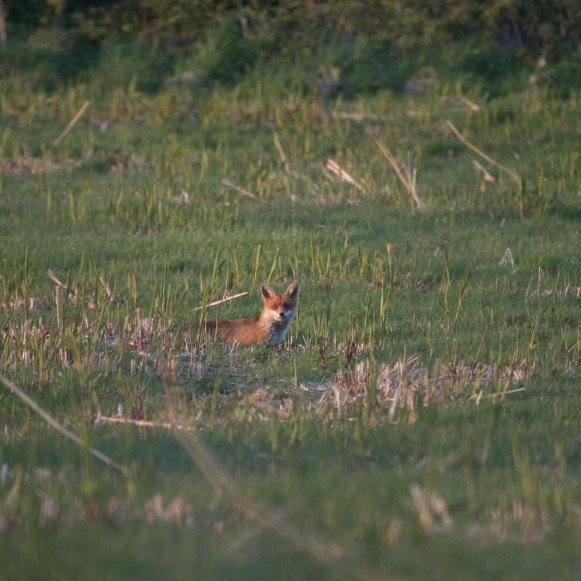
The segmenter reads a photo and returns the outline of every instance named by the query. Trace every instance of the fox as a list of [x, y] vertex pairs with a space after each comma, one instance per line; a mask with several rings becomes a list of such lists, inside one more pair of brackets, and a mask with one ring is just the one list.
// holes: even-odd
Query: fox
[[265, 342], [269, 345], [280, 347], [292, 322], [296, 315], [300, 289], [298, 282], [293, 282], [283, 294], [279, 295], [267, 284], [260, 285], [259, 289], [263, 304], [262, 311], [258, 317], [233, 320], [207, 321], [200, 326], [210, 336], [215, 336], [219, 341], [245, 347]]

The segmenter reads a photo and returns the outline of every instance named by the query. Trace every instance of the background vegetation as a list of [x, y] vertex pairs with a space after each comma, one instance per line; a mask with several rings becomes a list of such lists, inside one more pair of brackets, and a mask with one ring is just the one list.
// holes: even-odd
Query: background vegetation
[[[143, 2], [5, 2], [7, 40], [0, 50], [0, 373], [8, 378], [0, 393], [0, 574], [1, 578], [271, 577], [283, 570], [288, 577], [573, 578], [579, 566], [580, 515], [579, 394], [581, 263], [579, 225], [579, 8], [575, 2]], [[300, 312], [281, 353], [265, 346], [233, 350], [182, 332], [203, 317], [232, 318], [255, 315], [260, 307], [257, 285], [266, 281], [282, 291], [292, 279], [301, 282]], [[7, 388], [12, 383], [81, 439], [80, 446], [69, 441]], [[245, 292], [250, 293], [212, 308], [208, 304]]]
[[[417, 67], [429, 67], [474, 81], [485, 78], [496, 93], [513, 88], [534, 72], [538, 82], [566, 91], [579, 86], [579, 42], [581, 15], [578, 3], [571, 0], [496, 0], [489, 2], [467, 0], [427, 3], [422, 1], [396, 2], [389, 0], [371, 3], [364, 0], [269, 2], [124, 0], [116, 2], [82, 1], [7, 0], [6, 6], [9, 46], [3, 50], [1, 67], [4, 73], [26, 70], [33, 87], [51, 89], [65, 81], [91, 78], [98, 73], [102, 81], [120, 81], [127, 70], [133, 70], [140, 90], [156, 91], [167, 78], [168, 70], [194, 72], [206, 81], [232, 84], [251, 71], [277, 68], [283, 76], [300, 73], [306, 89], [318, 84], [311, 74], [319, 68], [336, 70], [336, 75], [326, 79], [330, 97], [387, 89], [401, 90]], [[326, 69], [318, 74], [331, 74]]]

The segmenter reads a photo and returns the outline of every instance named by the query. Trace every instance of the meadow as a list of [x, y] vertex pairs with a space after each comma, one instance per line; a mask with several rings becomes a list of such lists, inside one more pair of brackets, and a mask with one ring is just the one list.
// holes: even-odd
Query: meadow
[[[140, 88], [134, 75], [115, 83], [79, 81], [54, 90], [29, 90], [18, 76], [3, 80], [0, 101], [0, 374], [0, 576], [4, 578], [273, 578], [355, 578], [572, 579], [578, 574], [581, 512], [580, 401], [579, 381], [581, 276], [579, 117], [577, 92], [562, 95], [531, 82], [519, 91], [487, 98], [483, 85], [441, 79], [428, 70], [406, 94], [388, 90], [331, 100], [289, 75], [283, 88], [261, 73], [249, 74], [234, 86], [169, 83], [152, 93]], [[254, 317], [262, 307], [257, 285], [267, 282], [281, 292], [294, 279], [302, 285], [298, 316], [281, 351], [269, 347], [237, 348], [182, 337], [182, 329], [205, 318]], [[60, 424], [55, 429], [7, 387], [15, 385]], [[77, 434], [76, 444], [61, 432]]]

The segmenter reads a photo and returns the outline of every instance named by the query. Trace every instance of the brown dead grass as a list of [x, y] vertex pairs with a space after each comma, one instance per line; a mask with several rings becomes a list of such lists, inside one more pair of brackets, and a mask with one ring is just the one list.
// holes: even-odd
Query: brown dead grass
[[4, 158], [0, 160], [1, 173], [16, 175], [27, 174], [49, 173], [62, 170], [69, 170], [77, 168], [84, 163], [84, 160], [74, 159], [70, 158], [48, 159], [32, 156], [16, 156], [18, 157]]
[[[431, 370], [423, 363], [418, 355], [392, 364], [384, 363], [374, 370], [368, 360], [360, 361], [349, 371], [339, 371], [333, 380], [323, 383], [297, 386], [303, 412], [320, 420], [331, 421], [342, 417], [349, 418], [359, 417], [362, 406], [368, 406], [372, 413], [371, 421], [382, 418], [395, 422], [414, 422], [419, 406], [438, 405], [462, 401], [471, 401], [477, 404], [485, 397], [500, 398], [524, 390], [535, 372], [535, 364], [526, 360], [507, 366], [479, 363], [471, 364], [461, 363], [457, 364], [437, 362]], [[266, 386], [256, 390], [242, 401], [256, 409], [259, 417], [265, 419], [275, 414], [286, 420], [292, 416], [294, 408], [293, 398], [289, 394], [275, 395]]]
[[[245, 360], [243, 373], [237, 358], [216, 359], [212, 341], [197, 342], [196, 337], [183, 332], [163, 316], [144, 317], [138, 308], [121, 322], [107, 321], [96, 315], [66, 321], [60, 317], [46, 324], [42, 318], [8, 322], [0, 332], [5, 370], [16, 369], [24, 364], [39, 375], [44, 385], [64, 369], [76, 369], [85, 377], [102, 372], [104, 361], [116, 361], [115, 365], [127, 365], [127, 360], [114, 354], [130, 352], [130, 368], [119, 370], [132, 376], [141, 374], [161, 376], [168, 387], [197, 383], [197, 398], [214, 398], [213, 409], [236, 405], [246, 408], [249, 418], [258, 419], [276, 416], [286, 420], [296, 413], [295, 402], [300, 401], [301, 414], [325, 421], [359, 417], [364, 406], [368, 421], [414, 422], [419, 408], [432, 405], [444, 405], [460, 402], [480, 403], [483, 398], [502, 398], [526, 388], [536, 370], [536, 362], [526, 359], [503, 366], [483, 362], [453, 362], [437, 361], [428, 367], [418, 355], [394, 362], [372, 362], [365, 344], [346, 344], [336, 347], [347, 366], [325, 382], [301, 384], [293, 388], [289, 378], [274, 386], [257, 377], [254, 383], [247, 380], [253, 368], [252, 352]], [[71, 305], [96, 306], [120, 300], [103, 280], [104, 290], [99, 298], [58, 281], [52, 306], [57, 312], [67, 300]], [[28, 307], [36, 310], [46, 306], [40, 299], [31, 299], [28, 304], [23, 301], [3, 306], [11, 312]], [[227, 380], [220, 394], [204, 393], [204, 386], [211, 386], [217, 377]], [[331, 355], [321, 346], [321, 357]], [[281, 352], [278, 357], [288, 357], [292, 352]], [[149, 419], [146, 410], [138, 419]]]

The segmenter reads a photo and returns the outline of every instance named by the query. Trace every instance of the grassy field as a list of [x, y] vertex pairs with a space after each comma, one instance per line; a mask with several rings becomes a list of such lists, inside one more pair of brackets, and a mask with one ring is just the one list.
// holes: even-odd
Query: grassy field
[[[13, 79], [3, 81], [0, 102], [0, 370], [48, 413], [83, 440], [81, 446], [69, 441], [3, 386], [0, 395], [0, 578], [273, 578], [362, 578], [573, 579], [579, 569], [581, 489], [579, 360], [581, 276], [579, 117], [576, 92], [564, 98], [532, 85], [525, 91], [486, 101], [483, 87], [439, 82], [406, 97], [386, 91], [349, 100], [327, 101], [296, 86], [277, 93], [258, 75], [250, 75], [235, 87], [203, 89], [175, 84], [149, 96], [128, 83], [106, 87], [78, 83], [51, 93], [26, 90]], [[261, 307], [258, 285], [266, 281], [281, 292], [294, 279], [301, 283], [299, 314], [280, 353], [267, 346], [239, 349], [181, 339], [181, 329], [204, 318], [254, 317]], [[86, 100], [91, 104], [67, 135], [58, 138]], [[90, 446], [109, 456], [120, 470], [93, 457]], [[207, 304], [245, 291], [247, 295], [210, 309]], [[107, 423], [122, 411], [125, 424]]]

